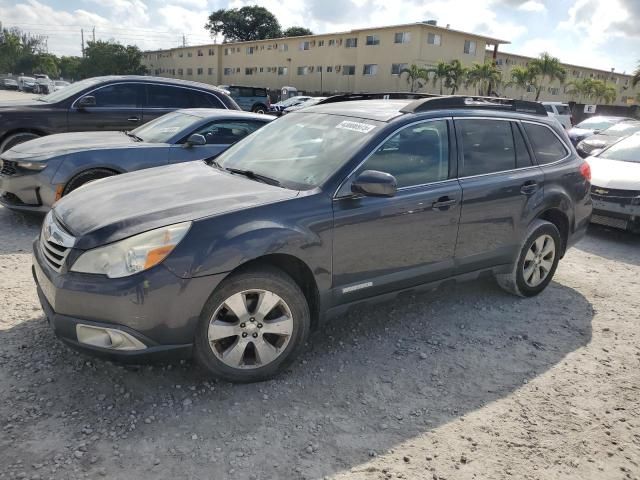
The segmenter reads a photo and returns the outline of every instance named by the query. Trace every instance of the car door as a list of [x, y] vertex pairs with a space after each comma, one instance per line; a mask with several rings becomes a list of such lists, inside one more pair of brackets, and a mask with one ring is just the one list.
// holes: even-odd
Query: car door
[[518, 253], [532, 213], [543, 200], [544, 174], [534, 163], [519, 122], [499, 119], [477, 118], [456, 118], [455, 125], [458, 142], [459, 167], [458, 171], [463, 200], [458, 237], [455, 254], [456, 264], [456, 273], [463, 273], [512, 262]]
[[[357, 299], [446, 277], [451, 273], [460, 212], [461, 188], [454, 176], [451, 162], [455, 149], [449, 138], [450, 121], [440, 119], [419, 122], [403, 127], [377, 148], [340, 188], [333, 203], [334, 215], [333, 277], [335, 303], [349, 302]], [[351, 194], [351, 182], [364, 170], [375, 170], [391, 174], [396, 178], [398, 187], [397, 194], [389, 199]]]
[[[188, 161], [207, 159], [213, 159], [225, 150], [230, 146], [264, 125], [264, 122], [241, 120], [219, 120], [210, 122], [203, 126], [197, 128], [180, 140], [180, 142], [172, 146], [169, 157], [170, 163], [178, 163]], [[204, 145], [195, 145], [191, 146], [186, 143], [188, 137], [193, 134], [198, 134], [203, 135], [207, 143]]]
[[[142, 103], [144, 95], [144, 84], [127, 81], [126, 83], [116, 83], [103, 86], [88, 92], [74, 101], [68, 112], [69, 131], [131, 130], [142, 124]], [[86, 96], [94, 96], [96, 106], [78, 107], [79, 100]]]
[[146, 89], [146, 97], [143, 108], [143, 122], [145, 123], [177, 109], [190, 108], [226, 108], [223, 103], [212, 94], [205, 92], [182, 87], [174, 85], [158, 84], [147, 84]]

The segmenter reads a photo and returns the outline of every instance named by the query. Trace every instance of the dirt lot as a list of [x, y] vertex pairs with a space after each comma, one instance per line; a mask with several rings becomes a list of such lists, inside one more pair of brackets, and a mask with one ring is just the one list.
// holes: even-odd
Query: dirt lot
[[640, 239], [625, 234], [596, 228], [565, 257], [551, 286], [538, 298], [522, 300], [502, 292], [491, 280], [450, 286], [420, 296], [408, 296], [376, 308], [362, 308], [334, 321], [312, 337], [307, 353], [285, 375], [266, 383], [241, 386], [215, 382], [190, 364], [127, 368], [82, 356], [64, 347], [51, 333], [38, 305], [30, 271], [30, 244], [38, 229], [39, 220], [0, 210], [0, 478], [237, 479], [339, 478], [344, 479], [406, 478], [411, 479], [623, 479], [640, 477]]

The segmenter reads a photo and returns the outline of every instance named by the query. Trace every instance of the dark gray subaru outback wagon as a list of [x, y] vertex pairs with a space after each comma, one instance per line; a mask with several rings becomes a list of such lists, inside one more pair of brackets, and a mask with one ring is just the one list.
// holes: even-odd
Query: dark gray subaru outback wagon
[[591, 213], [589, 166], [576, 153], [564, 131], [549, 120], [541, 104], [513, 100], [458, 97], [375, 99], [376, 95], [355, 95], [333, 98], [270, 123], [226, 151], [211, 164], [202, 162], [154, 168], [98, 181], [78, 189], [59, 201], [47, 216], [34, 247], [34, 272], [41, 304], [56, 334], [71, 346], [110, 357], [137, 359], [192, 354], [214, 375], [235, 382], [261, 381], [281, 371], [303, 348], [310, 330], [354, 304], [455, 278], [469, 278], [492, 272], [502, 287], [519, 296], [534, 296], [548, 285], [563, 254], [585, 233]]

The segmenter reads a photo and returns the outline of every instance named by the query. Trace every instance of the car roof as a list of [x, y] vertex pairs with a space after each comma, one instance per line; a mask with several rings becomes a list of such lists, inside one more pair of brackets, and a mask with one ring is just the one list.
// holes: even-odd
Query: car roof
[[589, 117], [584, 119], [581, 123], [587, 120], [599, 119], [604, 120], [609, 120], [630, 121], [636, 120], [630, 117], [626, 117], [610, 115], [597, 115], [595, 116]]
[[110, 75], [108, 76], [92, 77], [99, 82], [126, 81], [137, 81], [153, 83], [157, 83], [171, 85], [179, 85], [195, 87], [202, 89], [223, 93], [225, 93], [223, 90], [213, 85], [193, 81], [178, 79], [172, 79], [163, 77], [159, 77], [142, 75]]
[[568, 106], [568, 104], [563, 102], [557, 101], [542, 101], [541, 103], [544, 105], [563, 105]]
[[248, 120], [256, 120], [268, 122], [273, 120], [274, 117], [267, 115], [255, 113], [234, 110], [210, 108], [191, 108], [187, 109], [181, 109], [177, 111], [179, 112], [202, 118], [216, 117], [231, 118], [236, 118], [239, 120], [243, 119]]

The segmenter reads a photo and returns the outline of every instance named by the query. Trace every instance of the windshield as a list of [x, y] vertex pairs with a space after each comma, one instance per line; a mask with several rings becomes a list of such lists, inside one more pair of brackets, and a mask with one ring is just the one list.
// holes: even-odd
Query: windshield
[[382, 124], [376, 121], [316, 113], [292, 113], [267, 125], [232, 147], [217, 158], [219, 167], [246, 170], [278, 180], [284, 186], [304, 190], [319, 186], [356, 153], [371, 137]]
[[607, 119], [599, 117], [593, 117], [588, 119], [587, 119], [577, 125], [576, 124], [576, 128], [582, 129], [597, 130], [603, 130], [618, 122], [611, 119]]
[[100, 82], [100, 78], [92, 78], [83, 80], [70, 85], [66, 88], [38, 98], [39, 101], [43, 101], [49, 103], [55, 103], [70, 97], [83, 90], [87, 88]]
[[311, 97], [302, 97], [298, 96], [296, 97], [292, 97], [286, 100], [279, 102], [279, 106], [280, 105], [284, 107], [296, 105], [309, 99]]
[[635, 132], [640, 130], [640, 122], [621, 122], [608, 128], [601, 133], [610, 135], [619, 136], [631, 134]]
[[622, 161], [629, 162], [640, 163], [640, 134], [635, 134], [615, 144], [600, 154], [599, 157], [602, 158]]
[[187, 114], [180, 112], [171, 112], [135, 129], [131, 133], [140, 138], [145, 142], [152, 143], [166, 143], [179, 132], [191, 125], [197, 123], [201, 118], [196, 116]]

